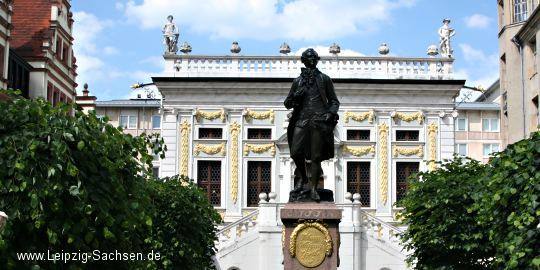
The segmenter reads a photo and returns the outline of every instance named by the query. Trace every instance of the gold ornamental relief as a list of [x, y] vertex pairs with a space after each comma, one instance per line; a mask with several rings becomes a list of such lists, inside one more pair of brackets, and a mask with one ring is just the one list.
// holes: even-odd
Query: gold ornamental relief
[[198, 122], [201, 122], [201, 119], [212, 120], [218, 119], [218, 118], [223, 122], [225, 122], [225, 111], [226, 110], [222, 109], [218, 111], [211, 112], [207, 111], [203, 111], [198, 109], [196, 109], [195, 113], [195, 117]]
[[424, 152], [423, 150], [423, 146], [419, 145], [419, 146], [413, 148], [396, 146], [393, 147], [393, 155], [394, 157], [398, 157], [399, 155], [410, 156], [415, 155], [419, 157], [423, 157]]
[[424, 114], [420, 111], [417, 112], [410, 113], [396, 112], [395, 112], [390, 116], [395, 119], [394, 120], [397, 118], [407, 122], [412, 122], [410, 121], [416, 120], [420, 123], [418, 124], [423, 124], [424, 118]]
[[331, 257], [333, 250], [333, 244], [331, 236], [327, 228], [322, 224], [318, 222], [306, 222], [296, 226], [290, 237], [289, 250], [291, 257], [296, 257], [298, 261], [302, 266], [310, 268], [316, 267], [322, 264], [326, 257]]
[[214, 155], [219, 153], [223, 156], [225, 156], [226, 152], [226, 147], [225, 143], [220, 143], [222, 144], [213, 145], [201, 144], [197, 144], [195, 145], [194, 154], [197, 156], [202, 152], [208, 155]]
[[374, 145], [368, 146], [362, 146], [354, 147], [345, 145], [343, 149], [345, 153], [346, 152], [347, 152], [357, 157], [360, 157], [369, 154], [369, 153], [374, 154], [375, 154], [376, 150]]
[[260, 145], [252, 144], [246, 144], [248, 143], [244, 144], [244, 149], [243, 153], [245, 157], [246, 156], [251, 152], [259, 154], [261, 154], [269, 151], [271, 156], [275, 156], [276, 150], [275, 144], [273, 143]]
[[269, 119], [271, 123], [274, 123], [275, 114], [273, 109], [271, 109], [267, 111], [260, 112], [254, 111], [250, 109], [246, 109], [245, 112], [245, 117], [248, 121], [252, 119], [262, 120]]
[[375, 116], [375, 114], [373, 110], [369, 110], [371, 111], [361, 113], [357, 113], [348, 111], [345, 111], [345, 123], [349, 123], [350, 118], [351, 119], [355, 121], [359, 122], [363, 121], [367, 119], [370, 124], [372, 124], [374, 120]]

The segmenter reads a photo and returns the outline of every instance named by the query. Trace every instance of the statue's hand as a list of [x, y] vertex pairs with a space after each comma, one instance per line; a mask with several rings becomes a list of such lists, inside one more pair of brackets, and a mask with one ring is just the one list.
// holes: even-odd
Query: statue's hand
[[294, 93], [294, 98], [297, 99], [302, 98], [304, 94], [304, 90], [302, 89], [300, 90], [299, 90], [295, 92]]
[[332, 113], [326, 113], [325, 116], [325, 122], [329, 123], [333, 123], [336, 119], [335, 120], [335, 115]]

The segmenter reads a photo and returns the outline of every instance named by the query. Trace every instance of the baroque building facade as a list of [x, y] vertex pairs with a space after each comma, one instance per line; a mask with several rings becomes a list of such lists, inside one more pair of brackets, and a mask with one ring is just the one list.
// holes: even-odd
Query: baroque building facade
[[[301, 64], [298, 56], [206, 56], [169, 54], [165, 56], [169, 73], [152, 79], [163, 97], [161, 133], [169, 149], [160, 163], [161, 176], [184, 174], [194, 179], [208, 194], [210, 200], [223, 214], [225, 221], [234, 221], [257, 207], [260, 193], [275, 193], [277, 202], [286, 202], [293, 185], [294, 164], [290, 158], [286, 137], [289, 111], [284, 108], [283, 101], [289, 91], [293, 78], [299, 74]], [[464, 84], [463, 80], [452, 79], [452, 58], [342, 57], [322, 57], [318, 68], [332, 78], [341, 104], [339, 113], [340, 121], [335, 131], [335, 159], [323, 162], [323, 187], [334, 191], [336, 202], [343, 202], [346, 192], [360, 194], [363, 208], [390, 221], [398, 208], [394, 205], [406, 191], [406, 177], [415, 172], [434, 168], [436, 161], [452, 158], [455, 145], [453, 112], [455, 108], [453, 99]]]

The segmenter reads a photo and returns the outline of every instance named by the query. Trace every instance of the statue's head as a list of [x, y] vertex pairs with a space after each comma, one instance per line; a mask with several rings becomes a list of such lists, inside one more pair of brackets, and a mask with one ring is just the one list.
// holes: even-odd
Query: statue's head
[[170, 22], [174, 21], [173, 20], [173, 16], [172, 15], [168, 15], [170, 16], [167, 16], [167, 20]]
[[301, 56], [301, 60], [304, 65], [308, 68], [315, 68], [320, 58], [317, 53], [313, 48], [309, 48], [303, 52]]
[[446, 17], [443, 21], [443, 24], [450, 24], [451, 20], [447, 18]]

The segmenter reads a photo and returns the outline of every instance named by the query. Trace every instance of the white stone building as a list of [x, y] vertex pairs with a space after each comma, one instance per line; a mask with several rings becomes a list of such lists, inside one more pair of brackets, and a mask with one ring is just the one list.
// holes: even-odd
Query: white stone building
[[[232, 55], [220, 56], [166, 54], [167, 71], [161, 76], [152, 78], [163, 97], [160, 111], [162, 115], [161, 133], [169, 150], [160, 164], [160, 176], [184, 174], [194, 179], [207, 193], [211, 201], [222, 214], [227, 225], [220, 230], [217, 259], [221, 269], [281, 269], [281, 223], [278, 210], [288, 199], [288, 195], [293, 186], [294, 163], [290, 160], [286, 137], [289, 111], [284, 108], [283, 101], [288, 93], [293, 79], [299, 75], [302, 65], [298, 56], [243, 56], [238, 54], [239, 48]], [[419, 170], [429, 170], [436, 165], [428, 160], [450, 159], [454, 152], [454, 98], [463, 86], [465, 81], [453, 79], [453, 58], [416, 58], [390, 57], [383, 54], [377, 57], [354, 57], [340, 56], [334, 48], [334, 55], [321, 57], [318, 68], [332, 78], [340, 103], [340, 121], [335, 131], [335, 159], [323, 162], [324, 175], [321, 181], [325, 188], [333, 190], [336, 203], [345, 210], [341, 226], [341, 269], [405, 269], [404, 257], [395, 236], [400, 230], [395, 225], [395, 215], [400, 209], [395, 204], [405, 192], [407, 176]], [[350, 194], [355, 194], [353, 203]], [[273, 256], [262, 256], [268, 252]]]

